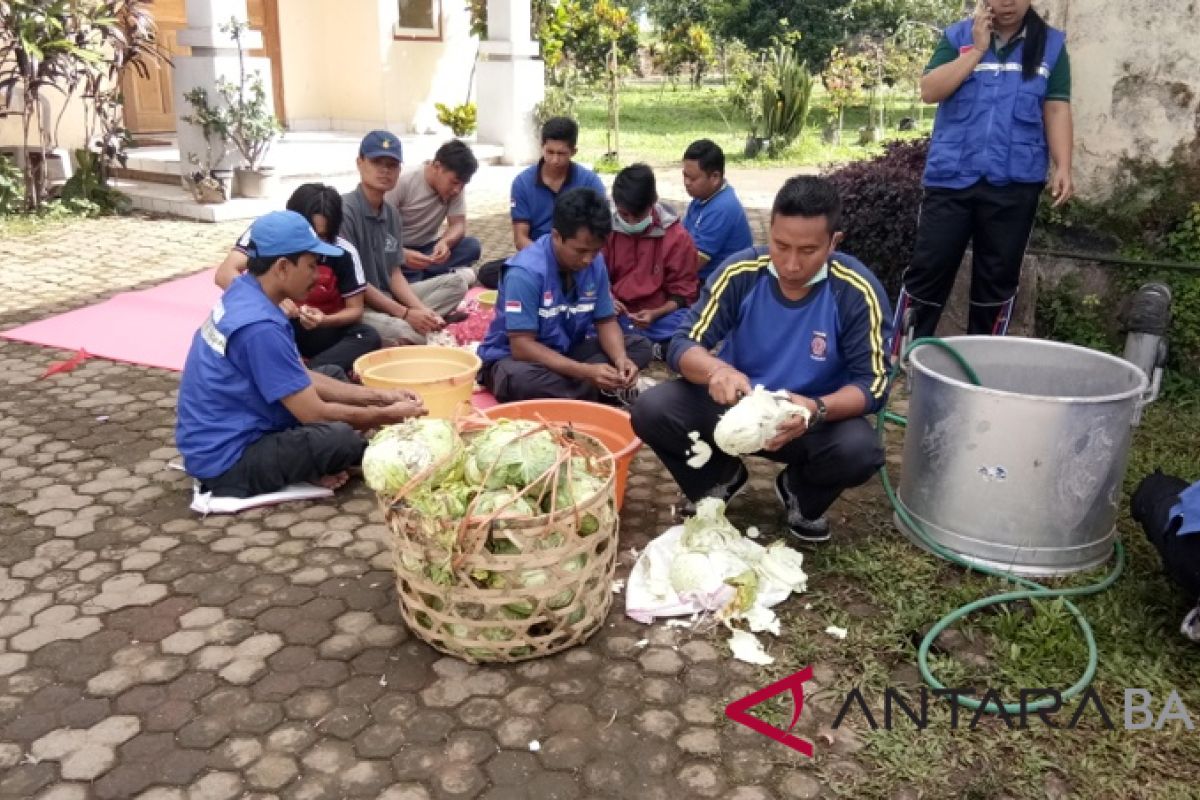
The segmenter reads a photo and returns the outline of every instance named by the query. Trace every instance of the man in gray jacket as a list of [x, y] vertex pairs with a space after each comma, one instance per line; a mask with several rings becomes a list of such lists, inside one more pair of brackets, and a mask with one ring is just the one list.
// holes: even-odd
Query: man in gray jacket
[[468, 281], [459, 273], [450, 273], [412, 284], [403, 276], [404, 258], [402, 227], [396, 209], [385, 202], [385, 195], [395, 187], [401, 171], [402, 153], [400, 140], [388, 131], [377, 130], [367, 134], [361, 142], [357, 163], [361, 181], [354, 191], [343, 195], [343, 221], [341, 235], [358, 252], [368, 284], [363, 322], [378, 330], [385, 345], [424, 344], [426, 335], [445, 326], [444, 316], [456, 308], [467, 293]]

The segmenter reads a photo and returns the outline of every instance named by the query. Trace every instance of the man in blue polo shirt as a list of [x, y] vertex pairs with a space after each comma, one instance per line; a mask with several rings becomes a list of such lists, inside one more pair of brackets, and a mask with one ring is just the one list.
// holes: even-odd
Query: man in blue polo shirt
[[[512, 182], [510, 199], [513, 240], [516, 251], [520, 252], [551, 231], [555, 204], [558, 197], [571, 189], [582, 187], [591, 188], [603, 198], [606, 194], [605, 187], [596, 173], [572, 161], [577, 151], [578, 125], [574, 120], [564, 117], [555, 117], [548, 120], [541, 129], [541, 157], [538, 163], [527, 168], [517, 175]], [[479, 271], [479, 283], [490, 288], [497, 288], [506, 260], [501, 259], [484, 264]]]
[[360, 464], [366, 443], [354, 429], [368, 429], [426, 413], [420, 400], [410, 392], [373, 390], [339, 381], [303, 367], [288, 318], [278, 306], [287, 299], [300, 304], [317, 279], [318, 256], [340, 257], [342, 249], [321, 241], [305, 218], [294, 211], [279, 211], [260, 217], [250, 228], [247, 271], [232, 281], [194, 337], [181, 378], [177, 406], [176, 442], [187, 472], [201, 482], [201, 489], [219, 496], [249, 497], [276, 491], [290, 484], [307, 481], [335, 488], [347, 481], [347, 468]]
[[[841, 238], [841, 201], [834, 186], [820, 177], [795, 177], [786, 182], [773, 202], [767, 256], [732, 262], [710, 281], [670, 344], [667, 361], [683, 377], [643, 392], [632, 409], [632, 427], [668, 468], [686, 496], [685, 513], [694, 512], [694, 503], [708, 495], [728, 502], [745, 486], [749, 476], [743, 461], [716, 448], [712, 433], [720, 416], [756, 385], [788, 393], [792, 402], [804, 406], [812, 414], [807, 424], [801, 416], [784, 426], [758, 455], [786, 465], [776, 478], [775, 489], [785, 509], [788, 535], [797, 542], [820, 542], [830, 538], [825, 512], [844, 489], [866, 482], [884, 462], [873, 426], [863, 416], [881, 409], [888, 387], [889, 308], [880, 283], [860, 262], [836, 250]], [[694, 431], [713, 449], [709, 461], [695, 470], [687, 462]], [[719, 356], [711, 353], [723, 341]]]
[[635, 385], [640, 370], [648, 365], [652, 356], [651, 342], [640, 336], [623, 332], [617, 320], [605, 263], [600, 253], [611, 230], [611, 214], [605, 198], [587, 187], [565, 191], [555, 203], [553, 229], [509, 260], [499, 291], [495, 317], [477, 353], [484, 362], [483, 381], [500, 402], [539, 398], [623, 401]]
[[733, 188], [725, 179], [725, 159], [722, 149], [711, 140], [703, 139], [690, 144], [683, 156], [683, 179], [685, 190], [693, 199], [687, 209], [683, 223], [694, 242], [699, 254], [699, 277], [702, 283], [735, 252], [752, 246], [753, 239], [747, 215]]

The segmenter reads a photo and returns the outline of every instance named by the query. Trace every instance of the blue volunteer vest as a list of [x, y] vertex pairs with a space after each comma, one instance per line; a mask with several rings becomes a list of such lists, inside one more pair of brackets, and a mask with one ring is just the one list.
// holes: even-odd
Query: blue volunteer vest
[[266, 296], [253, 276], [247, 273], [233, 281], [195, 335], [185, 366], [178, 397], [177, 444], [183, 456], [188, 473], [199, 478], [217, 477], [235, 464], [247, 447], [266, 434], [291, 428], [299, 423], [281, 402], [267, 403], [249, 376], [237, 369], [226, 357], [227, 342], [238, 330], [252, 324], [266, 322], [278, 326], [292, 339], [291, 325], [279, 308]]
[[[509, 262], [506, 271], [522, 270], [534, 276], [539, 287], [538, 322], [536, 338], [539, 343], [563, 355], [585, 340], [593, 328], [596, 306], [600, 291], [607, 291], [605, 261], [598, 255], [587, 268], [574, 274], [574, 285], [570, 294], [564, 293], [551, 241], [551, 234], [547, 234], [518, 254]], [[495, 317], [477, 353], [486, 365], [512, 355], [507, 333], [505, 282], [502, 280], [495, 307]]]
[[[1040, 183], [1046, 180], [1049, 164], [1049, 155], [1043, 119], [1043, 109], [1049, 76], [1064, 47], [1066, 35], [1060, 30], [1048, 28], [1044, 57], [1036, 76], [1027, 82], [1023, 78], [1021, 68], [1025, 40], [1019, 41], [1005, 63], [1000, 61], [994, 49], [990, 48], [972, 74], [955, 93], [939, 104], [923, 182], [926, 186], [957, 189], [970, 186], [984, 178], [992, 185], [1001, 186], [1011, 183]], [[966, 19], [946, 29], [946, 38], [959, 52], [973, 45], [972, 20]]]

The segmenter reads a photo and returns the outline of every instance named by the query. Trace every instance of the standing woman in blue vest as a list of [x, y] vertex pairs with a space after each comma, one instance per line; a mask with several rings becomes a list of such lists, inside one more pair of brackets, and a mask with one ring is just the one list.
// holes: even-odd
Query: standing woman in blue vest
[[920, 83], [923, 101], [939, 103], [923, 182], [925, 189], [912, 261], [905, 273], [895, 316], [897, 352], [906, 329], [914, 337], [933, 336], [969, 240], [974, 243], [968, 333], [1005, 335], [1019, 284], [1021, 265], [1042, 190], [1048, 181], [1055, 206], [1062, 206], [1073, 194], [1071, 171], [1073, 127], [1070, 105], [1070, 70], [1063, 32], [1048, 26], [1027, 0], [979, 0], [974, 16], [947, 28]]

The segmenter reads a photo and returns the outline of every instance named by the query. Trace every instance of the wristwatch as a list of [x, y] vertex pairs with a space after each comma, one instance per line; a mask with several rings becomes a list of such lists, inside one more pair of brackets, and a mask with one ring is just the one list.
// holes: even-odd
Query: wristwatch
[[827, 407], [824, 401], [819, 397], [813, 397], [812, 399], [816, 407], [814, 412], [808, 421], [807, 428], [811, 430], [824, 422], [827, 414]]

